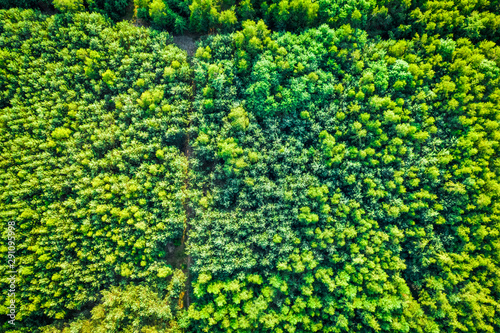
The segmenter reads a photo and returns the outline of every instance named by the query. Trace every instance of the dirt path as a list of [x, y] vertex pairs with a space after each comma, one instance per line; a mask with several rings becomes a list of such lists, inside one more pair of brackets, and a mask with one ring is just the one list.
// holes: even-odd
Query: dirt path
[[[169, 254], [169, 263], [175, 268], [181, 268], [185, 267], [183, 270], [186, 277], [186, 291], [184, 295], [183, 304], [184, 308], [188, 309], [190, 305], [190, 295], [191, 279], [190, 274], [191, 256], [187, 255], [186, 248], [189, 236], [190, 222], [194, 215], [194, 212], [191, 207], [189, 194], [190, 190], [189, 176], [190, 164], [190, 160], [192, 152], [192, 148], [190, 145], [190, 140], [189, 129], [192, 123], [189, 123], [186, 137], [182, 150], [187, 159], [188, 163], [185, 170], [184, 185], [184, 196], [183, 207], [186, 213], [186, 217], [185, 221], [183, 234], [180, 245], [169, 244], [167, 251]], [[193, 57], [197, 48], [196, 42], [200, 36], [196, 34], [188, 34], [173, 36], [174, 43], [180, 48], [186, 51], [189, 58]], [[123, 20], [127, 20], [136, 26], [149, 26], [149, 24], [143, 20], [136, 17], [135, 1], [131, 0]], [[193, 94], [193, 101], [196, 88], [193, 80], [192, 84]], [[189, 113], [193, 112], [190, 109]]]
[[184, 272], [187, 278], [186, 281], [186, 290], [184, 300], [184, 305], [187, 310], [190, 304], [190, 288], [191, 284], [190, 273], [191, 256], [189, 255], [186, 256], [186, 244], [188, 240], [189, 236], [190, 225], [190, 221], [193, 216], [193, 211], [190, 205], [189, 190], [189, 170], [190, 158], [192, 149], [189, 143], [190, 138], [189, 135], [189, 130], [188, 132], [184, 146], [184, 153], [188, 160], [188, 164], [185, 171], [184, 186], [184, 192], [185, 198], [183, 203], [186, 214], [183, 236], [181, 242], [181, 247], [184, 252], [186, 269], [185, 268]]
[[198, 35], [192, 34], [185, 34], [183, 35], [173, 36], [174, 42], [178, 47], [186, 51], [188, 55], [188, 56], [192, 57], [195, 53], [197, 48], [196, 41], [199, 37]]
[[[195, 214], [190, 203], [190, 176], [189, 171], [191, 168], [191, 163], [192, 149], [190, 142], [191, 115], [193, 111], [192, 105], [193, 105], [196, 89], [194, 78], [191, 84], [192, 89], [191, 106], [188, 116], [189, 117], [189, 121], [186, 138], [184, 144], [183, 151], [187, 159], [187, 166], [185, 171], [184, 184], [185, 197], [184, 202], [184, 209], [186, 213], [185, 227], [182, 239], [182, 243], [181, 246], [184, 251], [186, 263], [186, 268], [185, 273], [187, 277], [186, 282], [186, 289], [184, 301], [185, 309], [188, 309], [190, 305], [190, 296], [191, 278], [190, 273], [191, 261], [191, 257], [186, 250], [186, 245], [188, 241], [190, 228], [190, 223]], [[193, 57], [191, 56], [188, 51], [189, 58]]]

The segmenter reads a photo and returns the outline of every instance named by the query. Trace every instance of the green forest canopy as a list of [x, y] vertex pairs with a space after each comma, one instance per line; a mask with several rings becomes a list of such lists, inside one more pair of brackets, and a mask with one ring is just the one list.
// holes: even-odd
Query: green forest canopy
[[[174, 45], [168, 33], [109, 20], [94, 10], [116, 20], [123, 16], [111, 6], [129, 6], [118, 1], [82, 1], [78, 8], [66, 8], [63, 0], [52, 4], [65, 13], [48, 16], [32, 10], [0, 10], [0, 219], [3, 225], [16, 220], [16, 258], [19, 267], [16, 332], [416, 332], [496, 332], [500, 330], [499, 160], [500, 80], [499, 14], [497, 1], [443, 2], [344, 1], [310, 2], [169, 3], [159, 0], [135, 2], [138, 17], [152, 20], [153, 27], [178, 32], [189, 30], [202, 32], [235, 31], [203, 38], [193, 59]], [[0, 262], [1, 288], [7, 291], [7, 261]], [[9, 297], [0, 295], [0, 309], [6, 314]], [[52, 5], [39, 2], [18, 4], [25, 7]], [[0, 8], [13, 7], [9, 1], [0, 1]], [[7, 322], [1, 330], [14, 332]]]
[[[31, 318], [65, 318], [68, 314], [97, 299], [102, 288], [137, 281], [146, 282], [162, 293], [169, 283], [165, 278], [173, 273], [173, 267], [167, 263], [168, 245], [182, 237], [186, 215], [183, 205], [186, 195], [187, 159], [180, 152], [188, 122], [191, 71], [184, 52], [172, 45], [167, 33], [157, 33], [125, 23], [113, 26], [100, 15], [84, 13], [73, 16], [44, 17], [32, 11], [0, 11], [2, 81], [1, 85], [2, 101], [0, 117], [1, 153], [1, 223], [15, 219], [18, 226], [16, 237], [19, 265], [18, 318], [20, 322], [30, 322]], [[1, 262], [2, 278], [7, 270], [7, 262]], [[2, 244], [1, 251], [7, 253], [7, 247]], [[2, 294], [2, 304], [6, 299], [7, 294]], [[8, 290], [6, 281], [1, 286]]]
[[382, 35], [393, 38], [410, 38], [416, 33], [438, 34], [444, 37], [448, 36], [463, 37], [475, 41], [486, 39], [499, 42], [498, 29], [500, 29], [500, 2], [496, 0], [454, 0], [444, 1], [422, 0], [360, 0], [246, 0], [240, 1], [228, 0], [111, 0], [0, 0], [0, 9], [7, 9], [12, 7], [54, 9], [64, 12], [71, 12], [88, 10], [104, 14], [117, 21], [133, 9], [137, 17], [150, 23], [154, 27], [163, 29], [180, 34], [187, 30], [200, 33], [219, 31], [228, 32], [241, 29], [244, 21], [262, 19], [273, 30], [297, 31], [326, 24], [333, 28], [339, 28], [345, 24], [365, 30], [371, 35]]
[[[366, 33], [349, 27], [333, 30], [323, 26], [300, 35], [269, 33], [263, 24], [245, 23], [243, 31], [230, 36], [215, 36], [203, 44], [195, 61], [197, 96], [194, 106], [199, 134], [193, 145], [201, 164], [196, 173], [209, 184], [200, 205], [190, 237], [190, 252], [193, 257], [193, 273], [199, 275], [192, 292], [198, 300], [189, 311], [196, 325], [211, 331], [343, 332], [350, 331], [431, 332], [498, 331], [498, 207], [495, 202], [499, 192], [497, 159], [499, 104], [499, 48], [487, 40], [475, 46], [465, 39], [453, 40], [425, 36], [406, 41], [376, 41], [368, 39]], [[252, 45], [262, 45], [257, 53]]]

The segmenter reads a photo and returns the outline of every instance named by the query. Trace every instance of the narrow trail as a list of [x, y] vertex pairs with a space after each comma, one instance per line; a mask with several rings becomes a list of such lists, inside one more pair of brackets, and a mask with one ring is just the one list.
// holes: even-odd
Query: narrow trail
[[[186, 252], [186, 244], [188, 240], [189, 236], [190, 225], [190, 221], [193, 216], [193, 211], [190, 205], [189, 190], [190, 186], [189, 181], [189, 167], [192, 148], [189, 143], [190, 139], [189, 130], [188, 131], [183, 151], [187, 159], [187, 165], [185, 170], [184, 181], [184, 193], [185, 197], [183, 206], [186, 213], [186, 216], [184, 230], [181, 242], [181, 246]], [[186, 291], [184, 297], [184, 307], [187, 309], [190, 305], [190, 289], [191, 283], [190, 274], [191, 256], [187, 254], [186, 259], [186, 266], [185, 273], [187, 278], [186, 281]]]
[[[192, 152], [192, 148], [190, 144], [190, 131], [192, 119], [191, 116], [193, 112], [193, 106], [196, 90], [196, 85], [193, 78], [191, 85], [192, 89], [191, 106], [188, 116], [189, 117], [189, 121], [187, 129], [187, 133], [183, 148], [183, 152], [187, 159], [187, 163], [184, 178], [184, 192], [185, 198], [183, 203], [186, 214], [185, 226], [181, 243], [181, 247], [186, 251], [186, 245], [188, 241], [190, 228], [191, 227], [190, 222], [194, 216], [194, 212], [190, 204], [190, 174], [189, 174]], [[185, 258], [185, 262], [186, 268], [185, 273], [187, 278], [186, 281], [186, 291], [184, 297], [184, 306], [187, 310], [191, 304], [190, 299], [191, 275], [190, 277], [191, 257], [189, 254]], [[186, 50], [190, 64], [192, 65], [192, 57], [196, 49], [196, 45], [194, 39], [190, 38], [185, 45], [177, 45], [181, 48]]]
[[[186, 214], [183, 234], [180, 245], [171, 253], [172, 257], [182, 259], [179, 261], [176, 259], [172, 262], [175, 267], [185, 266], [184, 273], [187, 277], [186, 282], [186, 290], [182, 301], [184, 309], [188, 309], [190, 305], [191, 278], [190, 274], [191, 260], [191, 256], [187, 255], [186, 248], [188, 241], [190, 228], [191, 226], [190, 221], [195, 215], [190, 203], [190, 176], [189, 172], [191, 162], [192, 148], [190, 145], [190, 137], [191, 117], [193, 111], [192, 104], [188, 115], [189, 119], [189, 123], [187, 127], [187, 134], [182, 149], [182, 151], [187, 159], [187, 163], [184, 176], [184, 186], [183, 191], [184, 193], [183, 208]], [[187, 52], [189, 62], [192, 67], [192, 60], [197, 48], [196, 41], [200, 38], [200, 34], [189, 33], [181, 35], [172, 35], [174, 44]], [[150, 26], [147, 22], [136, 17], [136, 9], [133, 0], [131, 0], [127, 9], [127, 13], [123, 19], [131, 22], [136, 26]], [[191, 82], [192, 92], [191, 102], [194, 102], [194, 98], [196, 91], [196, 86], [194, 80]]]
[[188, 34], [178, 35], [173, 35], [173, 40], [176, 45], [187, 52], [189, 58], [193, 57], [197, 49], [196, 40], [201, 36], [198, 34], [192, 34], [186, 33]]

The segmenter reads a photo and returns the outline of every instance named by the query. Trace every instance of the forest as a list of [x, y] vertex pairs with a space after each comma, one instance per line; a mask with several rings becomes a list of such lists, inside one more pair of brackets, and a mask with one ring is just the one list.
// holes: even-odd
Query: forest
[[[0, 288], [1, 332], [81, 333], [296, 332], [378, 332], [425, 333], [500, 332], [500, 33], [500, 2], [496, 0], [318, 0], [0, 0]], [[177, 41], [184, 37], [197, 42], [194, 54]]]

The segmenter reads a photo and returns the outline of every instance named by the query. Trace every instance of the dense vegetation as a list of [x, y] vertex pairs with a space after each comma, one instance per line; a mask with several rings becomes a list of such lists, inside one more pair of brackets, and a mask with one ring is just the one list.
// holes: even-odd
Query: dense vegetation
[[182, 332], [186, 319], [186, 312], [182, 310], [182, 299], [184, 291], [186, 277], [181, 270], [176, 270], [168, 287], [167, 294], [162, 300], [150, 287], [142, 285], [135, 286], [131, 285], [126, 286], [124, 290], [114, 287], [102, 292], [102, 303], [94, 307], [91, 311], [90, 319], [83, 316], [73, 321], [68, 325], [57, 325], [42, 327], [42, 333], [68, 333], [72, 332], [93, 333], [124, 332], [169, 332], [173, 333]]
[[81, 11], [85, 9], [91, 11], [101, 13], [107, 15], [114, 20], [120, 19], [126, 12], [129, 2], [128, 0], [52, 0], [53, 4], [55, 8], [62, 12], [72, 12]]
[[[186, 215], [183, 205], [186, 195], [187, 159], [180, 153], [186, 133], [191, 92], [190, 72], [185, 53], [169, 43], [169, 35], [155, 33], [123, 23], [113, 26], [98, 14], [44, 17], [32, 11], [13, 10], [0, 12], [1, 83], [0, 140], [1, 144], [0, 175], [0, 218], [3, 225], [12, 219], [17, 221], [17, 258], [20, 268], [19, 301], [18, 319], [28, 324], [37, 318], [64, 318], [71, 312], [96, 299], [100, 289], [130, 283], [146, 282], [159, 292], [164, 293], [168, 285], [167, 277], [173, 273], [169, 260], [168, 246], [181, 241]], [[7, 261], [1, 261], [0, 268], [3, 277], [8, 270]], [[3, 313], [7, 295], [2, 293], [1, 300]], [[4, 255], [7, 251], [6, 242], [0, 248]], [[7, 290], [7, 281], [2, 281], [1, 288]]]
[[[128, 1], [67, 0], [11, 2], [0, 0], [0, 8], [33, 7], [37, 10], [0, 9], [0, 221], [3, 226], [16, 222], [17, 312], [15, 330], [6, 322], [0, 332], [337, 332], [500, 332], [500, 91], [499, 2], [495, 0], [453, 1], [300, 1], [134, 0], [137, 18], [150, 21], [152, 28], [138, 28], [127, 22], [113, 23], [124, 15]], [[193, 58], [172, 44], [170, 35], [157, 29], [180, 33], [187, 31], [207, 32]], [[4, 259], [0, 264], [0, 288], [7, 291], [9, 267]], [[48, 17], [40, 12], [52, 4], [60, 13]], [[0, 310], [5, 313], [10, 299], [2, 292]], [[6, 241], [0, 247], [3, 259], [8, 250]]]
[[114, 20], [118, 20], [124, 16], [129, 5], [129, 0], [0, 0], [0, 9], [6, 9], [14, 7], [25, 8], [50, 9], [54, 8], [62, 12], [74, 12], [87, 10], [89, 11], [96, 12], [107, 15]]
[[[180, 34], [188, 30], [201, 33], [211, 31], [228, 32], [241, 29], [244, 21], [261, 19], [273, 30], [297, 31], [326, 24], [333, 28], [339, 28], [346, 23], [355, 28], [363, 29], [373, 35], [381, 35], [392, 38], [410, 38], [416, 33], [438, 34], [442, 36], [466, 37], [474, 41], [486, 39], [498, 42], [498, 29], [500, 29], [500, 2], [496, 0], [451, 1], [409, 0], [402, 1], [388, 0], [379, 1], [373, 0], [356, 1], [346, 0], [279, 0], [247, 0], [241, 1], [225, 0], [133, 0], [137, 17], [146, 20], [155, 28], [163, 29]], [[0, 8], [20, 7], [24, 8], [53, 6], [61, 12], [71, 12], [87, 10], [105, 14], [115, 20], [125, 16], [130, 0], [0, 0]]]
[[189, 239], [196, 277], [193, 292], [197, 300], [190, 313], [198, 326], [210, 331], [342, 332], [346, 331], [437, 332], [481, 331], [492, 332], [500, 331], [499, 310], [500, 291], [499, 268], [499, 163], [498, 156], [500, 107], [500, 48], [488, 40], [475, 46], [465, 39], [453, 40], [425, 36], [408, 41], [373, 41], [363, 32], [346, 26], [333, 31], [325, 26], [299, 35], [271, 35], [262, 23], [249, 22], [236, 35], [211, 37], [199, 50], [195, 64], [197, 92], [194, 109], [199, 111], [196, 125], [199, 135], [193, 143], [207, 187]]
[[379, 1], [371, 0], [358, 1], [344, 0], [279, 0], [247, 0], [241, 1], [223, 0], [134, 0], [140, 17], [148, 19], [155, 25], [180, 33], [188, 28], [196, 32], [216, 31], [231, 31], [241, 28], [244, 21], [262, 19], [272, 30], [288, 30], [295, 31], [327, 24], [333, 28], [339, 28], [345, 24], [368, 31], [372, 35], [383, 35], [387, 37], [408, 38], [417, 33], [439, 34], [443, 37], [450, 34], [457, 38], [464, 37], [477, 41], [485, 38], [498, 42], [498, 29], [500, 29], [500, 4], [499, 0], [449, 1], [413, 0], [400, 1], [388, 0]]
[[0, 9], [6, 9], [14, 7], [25, 8], [40, 7], [38, 6], [49, 5], [51, 2], [51, 0], [0, 0]]

